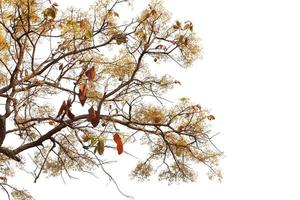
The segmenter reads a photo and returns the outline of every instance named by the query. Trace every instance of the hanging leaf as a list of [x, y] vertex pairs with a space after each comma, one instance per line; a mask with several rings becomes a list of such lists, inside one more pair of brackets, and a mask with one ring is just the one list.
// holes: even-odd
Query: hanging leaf
[[152, 16], [156, 16], [157, 15], [157, 11], [154, 9], [152, 9], [150, 13]]
[[126, 35], [124, 34], [117, 34], [116, 36], [115, 34], [115, 39], [117, 44], [119, 45], [123, 43], [126, 43], [127, 41]]
[[190, 24], [189, 23], [185, 24], [185, 25], [183, 29], [186, 30], [190, 28]]
[[93, 127], [97, 127], [98, 123], [99, 125], [100, 119], [100, 114], [96, 112], [96, 117], [91, 120], [91, 125], [92, 123]]
[[85, 103], [87, 98], [87, 85], [85, 84], [80, 84], [79, 95], [79, 100], [82, 106], [84, 106]]
[[97, 151], [99, 155], [102, 155], [104, 152], [104, 146], [105, 148], [104, 144], [104, 140], [101, 136], [98, 140], [97, 147]]
[[51, 17], [53, 20], [56, 16], [57, 9], [56, 11], [55, 7], [50, 7], [52, 8], [46, 8], [43, 12], [44, 17], [46, 18]]
[[52, 126], [56, 125], [55, 124], [55, 121], [51, 120], [47, 122], [49, 123], [48, 124]]
[[175, 24], [174, 23], [173, 28], [177, 30], [178, 29], [183, 29], [181, 27], [181, 23], [177, 20]]
[[87, 70], [85, 73], [89, 80], [89, 81], [93, 81], [95, 79], [96, 73], [95, 67], [93, 67], [95, 66], [91, 67], [91, 69]]
[[91, 134], [89, 133], [84, 133], [84, 135], [82, 137], [83, 142], [87, 142], [91, 140]]
[[178, 42], [181, 44], [184, 43], [185, 37], [182, 35], [181, 34], [178, 38]]
[[67, 112], [67, 115], [71, 121], [74, 121], [75, 117], [75, 116], [69, 109]]
[[93, 32], [91, 30], [87, 30], [85, 36], [86, 34], [87, 39], [91, 39], [93, 36]]
[[24, 81], [25, 79], [25, 81], [29, 79], [29, 73], [27, 69], [26, 68], [24, 73], [25, 73]]
[[85, 18], [79, 21], [80, 28], [84, 31], [88, 30], [90, 28], [90, 24], [88, 19]]
[[177, 129], [178, 132], [182, 132], [182, 131], [184, 128], [183, 124], [182, 126], [181, 124]]
[[64, 100], [61, 106], [57, 115], [57, 117], [60, 117], [63, 113], [65, 110], [67, 106], [66, 102]]
[[188, 46], [188, 38], [185, 38], [183, 41], [183, 45], [186, 46]]
[[66, 109], [64, 110], [68, 111], [70, 108], [72, 104], [72, 100], [70, 99], [69, 98], [67, 102]]
[[117, 12], [113, 11], [113, 13], [115, 17], [119, 17], [119, 14]]
[[215, 120], [215, 117], [213, 115], [209, 115], [208, 117], [207, 115], [208, 120]]
[[62, 70], [63, 68], [63, 64], [62, 62], [59, 66], [59, 70]]
[[161, 116], [157, 116], [153, 117], [154, 124], [155, 123], [157, 124], [160, 123], [162, 120]]
[[88, 120], [90, 121], [94, 118], [96, 117], [96, 112], [93, 107], [92, 105], [88, 111], [89, 112], [88, 116]]
[[120, 136], [118, 136], [120, 135], [116, 133], [113, 137], [113, 139], [117, 145], [117, 151], [119, 155], [122, 154], [123, 150], [123, 144]]
[[161, 44], [157, 46], [156, 45], [155, 49], [160, 49], [167, 50], [167, 47], [165, 45], [161, 45]]
[[200, 110], [202, 110], [202, 108], [200, 104], [197, 104], [196, 107]]
[[99, 125], [100, 119], [100, 114], [94, 110], [93, 106], [87, 111], [89, 112], [88, 117], [88, 121], [92, 123], [91, 124], [94, 126], [92, 127], [97, 127], [98, 123]]
[[177, 84], [181, 85], [181, 82], [177, 80], [175, 80], [174, 83]]
[[188, 30], [193, 31], [193, 26], [192, 22], [188, 21], [184, 23], [186, 24], [185, 25], [183, 29], [186, 30], [190, 29]]

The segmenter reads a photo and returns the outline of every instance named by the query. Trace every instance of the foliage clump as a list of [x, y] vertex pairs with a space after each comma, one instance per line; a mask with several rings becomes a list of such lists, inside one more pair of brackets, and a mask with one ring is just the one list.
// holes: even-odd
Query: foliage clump
[[10, 179], [16, 168], [27, 172], [31, 171], [35, 182], [42, 176], [72, 176], [72, 171], [91, 172], [98, 166], [111, 177], [102, 165], [108, 163], [105, 158], [112, 149], [116, 155], [129, 154], [127, 146], [139, 144], [135, 141], [140, 141], [144, 144], [141, 148], [149, 149], [147, 157], [138, 163], [131, 175], [140, 180], [149, 179], [152, 174], [158, 174], [158, 179], [172, 181], [196, 181], [195, 162], [208, 166], [209, 178], [223, 178], [218, 166], [218, 160], [222, 154], [213, 143], [209, 123], [216, 118], [199, 105], [193, 103], [187, 98], [181, 98], [176, 104], [171, 104], [164, 97], [165, 92], [181, 84], [179, 80], [175, 80], [169, 75], [155, 75], [152, 71], [153, 65], [169, 61], [184, 68], [190, 67], [201, 54], [202, 48], [191, 21], [173, 21], [169, 12], [165, 10], [161, 1], [153, 1], [137, 16], [124, 24], [122, 16], [123, 7], [127, 5], [128, 0], [97, 0], [88, 12], [71, 8], [65, 11], [61, 11], [58, 4], [42, 0], [0, 0], [0, 156], [0, 187], [15, 199], [33, 199], [26, 191], [13, 187]]

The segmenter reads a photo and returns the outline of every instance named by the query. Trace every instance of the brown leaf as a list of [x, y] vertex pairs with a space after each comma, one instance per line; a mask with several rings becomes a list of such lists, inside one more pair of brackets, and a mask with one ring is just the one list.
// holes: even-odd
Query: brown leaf
[[51, 120], [49, 120], [48, 123], [49, 125], [54, 126], [55, 125], [55, 121]]
[[160, 45], [162, 44], [158, 45], [154, 48], [157, 49], [161, 49], [166, 50], [167, 49], [165, 45]]
[[59, 70], [62, 70], [64, 65], [61, 63], [59, 66]]
[[88, 111], [89, 112], [88, 116], [88, 120], [90, 121], [94, 118], [96, 117], [96, 112], [93, 107], [92, 105]]
[[104, 139], [103, 138], [99, 138], [98, 140], [97, 147], [97, 151], [99, 155], [102, 155], [104, 152], [105, 145], [104, 144]]
[[120, 135], [116, 133], [113, 137], [113, 139], [117, 145], [117, 149], [119, 156], [123, 151], [123, 144], [120, 136], [118, 136]]
[[181, 23], [178, 21], [176, 21], [176, 22], [173, 26], [174, 29], [183, 29], [181, 27]]
[[181, 85], [181, 82], [177, 80], [175, 80], [174, 83], [177, 84]]
[[176, 24], [177, 26], [181, 28], [181, 24], [177, 19]]
[[80, 84], [79, 95], [79, 100], [82, 106], [84, 106], [85, 103], [87, 98], [87, 85], [85, 84]]
[[74, 121], [75, 117], [75, 116], [69, 109], [67, 112], [67, 115], [71, 121]]
[[207, 115], [208, 120], [215, 120], [215, 117], [213, 115], [209, 115], [208, 117]]
[[56, 7], [52, 7], [50, 8], [46, 8], [43, 12], [45, 18], [51, 17], [53, 20], [56, 16], [57, 12], [55, 8]]
[[92, 138], [90, 133], [84, 133], [84, 135], [82, 137], [83, 142], [87, 142], [91, 140], [91, 138]]
[[154, 9], [151, 10], [151, 15], [153, 16], [157, 15], [157, 11]]
[[113, 16], [119, 17], [119, 14], [116, 12], [112, 13], [115, 15]]
[[94, 127], [95, 127], [99, 124], [100, 120], [100, 114], [94, 110], [93, 106], [91, 106], [91, 108], [87, 111], [89, 112], [88, 117], [88, 121], [90, 121], [93, 126]]
[[70, 99], [68, 99], [66, 107], [66, 111], [70, 109], [68, 108], [70, 108], [72, 104], [72, 100]]
[[193, 24], [191, 22], [190, 27], [190, 31], [193, 31]]
[[98, 123], [99, 125], [100, 119], [100, 114], [96, 112], [96, 117], [91, 120], [91, 125], [92, 123], [93, 127], [97, 127]]
[[63, 113], [65, 110], [67, 106], [66, 102], [64, 100], [61, 106], [57, 115], [57, 117], [60, 117]]
[[188, 46], [188, 38], [185, 38], [183, 42], [184, 45], [187, 46]]
[[182, 126], [181, 124], [177, 129], [178, 132], [181, 132], [184, 128], [183, 124]]
[[96, 75], [96, 71], [94, 66], [92, 67], [84, 73], [86, 74], [86, 75], [90, 81], [93, 81], [95, 79]]
[[182, 44], [184, 42], [184, 38], [186, 38], [182, 35], [180, 35], [178, 39], [178, 42]]
[[127, 39], [126, 34], [118, 34], [114, 36], [117, 44], [120, 45], [127, 42]]
[[162, 119], [161, 118], [160, 116], [155, 116], [153, 119], [154, 123], [158, 124], [159, 123], [160, 123]]
[[183, 29], [185, 30], [190, 29], [190, 24], [189, 23], [185, 24], [185, 25]]

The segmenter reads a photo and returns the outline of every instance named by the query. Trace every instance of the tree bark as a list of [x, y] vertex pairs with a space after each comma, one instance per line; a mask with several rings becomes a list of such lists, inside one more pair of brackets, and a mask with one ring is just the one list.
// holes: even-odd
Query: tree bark
[[6, 120], [4, 116], [0, 115], [0, 147], [1, 147], [4, 141], [6, 133]]

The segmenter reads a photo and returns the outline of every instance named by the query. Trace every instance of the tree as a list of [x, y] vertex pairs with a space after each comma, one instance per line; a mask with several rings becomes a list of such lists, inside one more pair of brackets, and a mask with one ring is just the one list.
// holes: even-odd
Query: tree
[[184, 68], [190, 67], [202, 52], [191, 22], [172, 21], [170, 14], [163, 7], [161, 2], [153, 1], [136, 17], [129, 22], [121, 23], [120, 7], [128, 4], [128, 0], [98, 0], [89, 12], [71, 9], [60, 13], [58, 4], [43, 0], [0, 0], [0, 99], [1, 104], [0, 123], [0, 185], [2, 190], [16, 199], [32, 199], [27, 190], [20, 190], [9, 182], [15, 170], [23, 170], [30, 165], [35, 183], [43, 172], [53, 177], [64, 173], [68, 175], [74, 171], [92, 171], [96, 167], [103, 167], [105, 155], [115, 156], [127, 152], [126, 147], [141, 142], [146, 145], [136, 148], [148, 148], [149, 152], [130, 174], [142, 181], [152, 175], [154, 167], [158, 169], [158, 178], [170, 181], [195, 181], [196, 174], [192, 166], [193, 163], [202, 163], [208, 167], [208, 176], [222, 178], [222, 174], [218, 168], [218, 160], [222, 154], [211, 141], [212, 137], [208, 124], [216, 118], [207, 111], [184, 96], [175, 104], [170, 104], [163, 96], [166, 91], [181, 83], [168, 75], [154, 75], [151, 71], [151, 66], [169, 61]]

